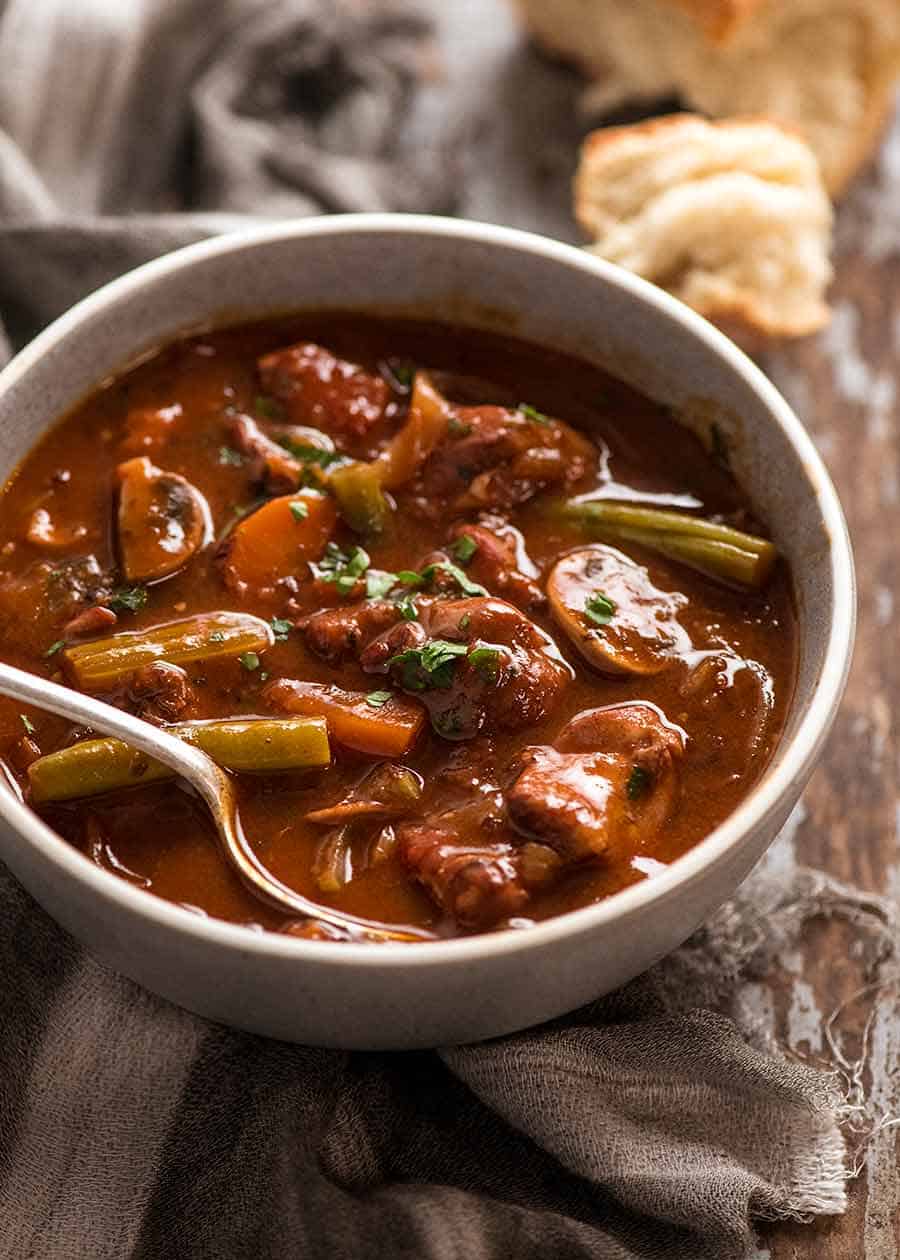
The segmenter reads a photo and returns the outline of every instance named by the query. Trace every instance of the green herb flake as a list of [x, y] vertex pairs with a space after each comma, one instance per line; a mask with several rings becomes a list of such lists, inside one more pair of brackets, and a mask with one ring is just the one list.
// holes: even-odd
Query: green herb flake
[[478, 545], [468, 534], [462, 534], [450, 545], [450, 551], [456, 561], [462, 565], [468, 564], [478, 550]]
[[211, 643], [220, 643], [224, 641], [226, 637], [224, 632], [220, 630], [211, 632], [207, 639]]
[[368, 599], [384, 599], [398, 582], [397, 575], [393, 573], [377, 570], [369, 570], [366, 575], [366, 594]]
[[635, 765], [632, 769], [626, 784], [626, 792], [629, 800], [637, 800], [642, 798], [649, 790], [652, 783], [652, 775], [642, 767]]
[[458, 659], [468, 653], [468, 645], [444, 640], [433, 640], [421, 648], [407, 650], [391, 658], [387, 667], [402, 666], [402, 684], [405, 690], [420, 691], [432, 689], [448, 689], [452, 684], [453, 673]]
[[585, 604], [584, 609], [585, 617], [595, 625], [602, 626], [609, 624], [612, 620], [616, 611], [616, 603], [599, 590], [590, 595]]
[[243, 465], [244, 461], [243, 455], [238, 451], [228, 446], [224, 445], [219, 447], [218, 456], [218, 461], [220, 465], [238, 467]]
[[302, 521], [308, 518], [309, 512], [309, 508], [307, 504], [301, 500], [292, 500], [290, 504], [290, 511], [295, 521]]
[[274, 635], [276, 642], [283, 642], [288, 640], [292, 627], [292, 623], [286, 619], [277, 617], [273, 617], [269, 623]]
[[409, 586], [418, 587], [424, 584], [422, 575], [416, 571], [406, 570], [399, 570], [396, 576], [399, 583]]
[[370, 692], [366, 697], [366, 703], [371, 707], [375, 709], [379, 709], [385, 706], [392, 698], [392, 692], [384, 690]]
[[284, 418], [284, 410], [282, 404], [277, 400], [269, 396], [263, 395], [258, 395], [254, 401], [254, 409], [257, 415], [270, 420], [280, 420]]
[[493, 647], [475, 647], [468, 655], [468, 661], [488, 683], [495, 684], [499, 681], [500, 674], [500, 650]]
[[260, 672], [259, 678], [260, 682], [265, 682], [269, 680], [270, 674], [266, 671]]
[[416, 621], [419, 617], [418, 610], [413, 596], [406, 594], [398, 602], [397, 606], [401, 617], [404, 621]]
[[65, 645], [65, 641], [61, 639], [52, 643], [44, 653], [44, 658], [48, 659], [56, 655]]
[[468, 436], [472, 431], [472, 425], [461, 420], [458, 416], [451, 416], [448, 421], [447, 429], [449, 434], [454, 437], [461, 437]]
[[520, 403], [517, 409], [521, 414], [531, 421], [543, 426], [549, 426], [552, 422], [548, 416], [532, 406], [528, 404]]
[[471, 616], [469, 613], [465, 613], [460, 619], [459, 624], [459, 629], [462, 633], [469, 629], [471, 622]]
[[259, 668], [261, 662], [258, 653], [251, 651], [247, 651], [240, 656], [239, 660], [242, 667], [249, 672], [253, 672]]
[[146, 587], [139, 585], [117, 587], [112, 593], [106, 604], [111, 609], [118, 612], [124, 611], [136, 613], [146, 606], [149, 596]]
[[463, 571], [456, 565], [449, 562], [439, 562], [428, 566], [423, 570], [421, 576], [424, 582], [431, 582], [436, 572], [445, 572], [456, 582], [463, 594], [470, 597], [475, 596], [488, 596], [489, 592], [481, 585], [471, 581]]
[[33, 735], [36, 728], [25, 713], [20, 713], [19, 716], [27, 735]]
[[358, 582], [369, 567], [370, 561], [369, 554], [360, 547], [356, 546], [348, 553], [343, 552], [334, 542], [328, 542], [321, 560], [311, 566], [314, 575], [322, 581], [333, 584], [342, 597], [352, 594]]

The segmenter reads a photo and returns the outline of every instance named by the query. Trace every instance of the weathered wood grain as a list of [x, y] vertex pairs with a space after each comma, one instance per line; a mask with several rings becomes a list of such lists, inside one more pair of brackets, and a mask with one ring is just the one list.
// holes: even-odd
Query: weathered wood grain
[[[859, 568], [859, 642], [846, 702], [796, 824], [769, 856], [789, 874], [793, 862], [808, 863], [861, 888], [900, 896], [900, 746], [896, 713], [900, 705], [900, 638], [894, 629], [900, 616], [900, 419], [895, 366], [900, 356], [900, 122], [869, 169], [849, 193], [839, 211], [834, 320], [826, 333], [767, 353], [761, 362], [803, 418], [834, 477], [847, 512]], [[578, 114], [582, 83], [574, 72], [546, 61], [526, 45], [504, 0], [429, 0], [440, 34], [445, 71], [428, 104], [422, 143], [435, 135], [448, 136], [459, 171], [460, 214], [540, 231], [564, 240], [580, 239], [571, 215], [570, 183], [585, 122]], [[891, 1260], [900, 1254], [900, 1175], [898, 1171], [898, 1127], [885, 1127], [869, 1145], [866, 1166], [851, 1188], [848, 1215], [822, 1223], [762, 1229], [758, 1260]], [[782, 960], [782, 970], [749, 987], [743, 997], [787, 1049], [816, 1058], [825, 1051], [823, 1021], [863, 983], [851, 934], [837, 923], [811, 932], [802, 951]], [[900, 1117], [900, 988], [890, 986], [849, 1008], [841, 1022], [848, 1058], [859, 1052], [860, 1033], [871, 1015], [866, 1071], [866, 1088], [879, 1115]]]

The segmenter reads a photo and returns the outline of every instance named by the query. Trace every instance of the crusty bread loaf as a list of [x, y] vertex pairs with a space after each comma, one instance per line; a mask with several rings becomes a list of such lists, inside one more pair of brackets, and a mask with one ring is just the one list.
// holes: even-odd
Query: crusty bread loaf
[[674, 94], [687, 106], [714, 117], [765, 115], [801, 131], [817, 154], [829, 192], [837, 194], [869, 156], [892, 103], [893, 85], [900, 74], [900, 0], [515, 0], [536, 38], [552, 51], [579, 62], [597, 82], [591, 96], [598, 108], [610, 108], [632, 101], [650, 102]]
[[575, 186], [577, 218], [593, 239], [592, 250], [666, 288], [748, 346], [770, 337], [807, 335], [821, 327], [829, 317], [824, 295], [831, 276], [829, 257], [832, 210], [814, 154], [802, 138], [767, 120], [740, 120], [712, 123], [692, 115], [673, 115], [639, 124], [596, 131], [585, 141]]

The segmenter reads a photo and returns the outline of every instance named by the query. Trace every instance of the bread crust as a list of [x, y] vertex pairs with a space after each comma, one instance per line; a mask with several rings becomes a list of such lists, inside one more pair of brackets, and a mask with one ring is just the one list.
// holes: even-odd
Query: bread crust
[[706, 37], [713, 43], [725, 43], [744, 22], [765, 6], [768, 0], [662, 0], [662, 3], [680, 9], [695, 21]]
[[814, 155], [798, 133], [761, 118], [711, 122], [694, 115], [678, 114], [594, 132], [586, 138], [575, 182], [575, 215], [594, 241], [590, 248], [601, 256], [629, 267], [674, 293], [748, 349], [759, 349], [768, 339], [807, 336], [823, 327], [830, 316], [824, 293], [831, 274], [829, 258], [831, 210]]
[[870, 157], [893, 105], [895, 83], [900, 75], [900, 3], [896, 0], [514, 0], [536, 41], [556, 55], [576, 63], [596, 84], [589, 96], [601, 110], [678, 96], [686, 107], [716, 118], [765, 113], [804, 134], [818, 156], [829, 192], [837, 197]]

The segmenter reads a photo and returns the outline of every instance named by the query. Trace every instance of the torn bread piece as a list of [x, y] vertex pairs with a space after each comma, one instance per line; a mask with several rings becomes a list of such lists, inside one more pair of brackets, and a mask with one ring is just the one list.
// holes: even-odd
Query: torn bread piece
[[535, 38], [549, 50], [578, 63], [596, 82], [588, 97], [591, 110], [609, 110], [627, 103], [650, 103], [674, 95], [688, 108], [719, 118], [763, 115], [801, 132], [817, 155], [829, 193], [838, 194], [871, 154], [892, 104], [894, 85], [900, 73], [900, 4], [895, 0], [515, 0]]
[[832, 273], [829, 257], [833, 211], [814, 155], [803, 139], [764, 119], [711, 123], [692, 115], [673, 115], [639, 124], [596, 131], [586, 139], [575, 184], [576, 215], [592, 239], [591, 250], [665, 288], [748, 346], [769, 338], [804, 336], [821, 328], [829, 320], [825, 294]]

